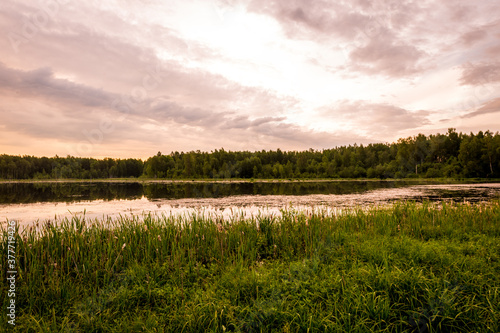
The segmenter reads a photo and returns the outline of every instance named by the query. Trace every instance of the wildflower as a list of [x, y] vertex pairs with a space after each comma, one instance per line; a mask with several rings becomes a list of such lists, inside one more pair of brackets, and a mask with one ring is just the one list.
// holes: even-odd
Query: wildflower
[[158, 241], [162, 242], [161, 241], [161, 237], [162, 236], [158, 235]]
[[121, 250], [122, 250], [126, 247], [126, 243], [125, 242], [122, 246]]

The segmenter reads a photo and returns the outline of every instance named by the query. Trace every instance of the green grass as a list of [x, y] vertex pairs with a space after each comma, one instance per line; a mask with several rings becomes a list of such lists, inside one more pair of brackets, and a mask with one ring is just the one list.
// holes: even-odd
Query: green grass
[[[485, 204], [432, 204], [397, 203], [391, 208], [354, 209], [333, 218], [320, 213], [309, 215], [291, 209], [284, 212], [282, 217], [260, 217], [244, 220], [236, 216], [229, 223], [218, 218], [206, 219], [195, 215], [189, 218], [147, 216], [95, 221], [74, 218], [56, 226], [47, 223], [19, 232], [17, 247], [18, 261], [16, 331], [25, 332], [366, 332], [500, 332], [500, 201]], [[4, 229], [1, 253], [2, 281], [6, 281], [6, 232]], [[7, 305], [7, 284], [3, 282], [1, 292], [4, 310]], [[0, 327], [10, 327], [3, 309]]]

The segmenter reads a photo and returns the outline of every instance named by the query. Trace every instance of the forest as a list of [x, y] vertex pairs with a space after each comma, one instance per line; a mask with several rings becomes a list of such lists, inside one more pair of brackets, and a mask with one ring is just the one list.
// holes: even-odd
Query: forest
[[248, 151], [227, 151], [222, 148], [209, 152], [194, 151], [188, 152], [175, 152], [165, 155], [160, 152], [144, 161], [140, 159], [99, 159], [69, 156], [65, 157], [47, 157], [0, 155], [0, 178], [9, 180], [14, 179], [93, 179], [118, 178], [195, 179], [280, 179], [343, 178], [474, 178], [500, 178], [500, 134], [489, 131], [465, 134], [450, 128], [446, 134], [420, 135], [400, 139], [394, 143], [377, 143], [366, 145], [353, 145], [336, 147], [331, 149], [298, 151], [265, 150], [252, 152]]

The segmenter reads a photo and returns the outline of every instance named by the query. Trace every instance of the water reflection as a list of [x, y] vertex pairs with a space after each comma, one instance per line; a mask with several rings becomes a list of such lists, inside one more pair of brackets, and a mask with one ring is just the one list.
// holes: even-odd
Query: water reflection
[[426, 182], [380, 181], [334, 181], [330, 182], [228, 182], [214, 183], [192, 182], [183, 183], [137, 182], [68, 182], [46, 183], [0, 183], [0, 204], [11, 204], [45, 202], [72, 202], [102, 200], [132, 200], [144, 197], [150, 200], [161, 199], [206, 198], [220, 198], [238, 195], [287, 195], [298, 196], [320, 194], [334, 194], [338, 195], [358, 193], [387, 188], [399, 188], [411, 185], [424, 184]]
[[109, 217], [114, 218], [122, 215], [150, 213], [160, 215], [188, 215], [201, 213], [205, 216], [219, 216], [230, 219], [235, 214], [248, 217], [263, 214], [281, 215], [281, 209], [293, 207], [303, 210], [320, 209], [333, 213], [352, 206], [364, 207], [389, 204], [396, 200], [447, 200], [476, 202], [500, 196], [500, 183], [480, 184], [446, 184], [418, 185], [402, 182], [338, 182], [322, 183], [224, 183], [211, 184], [193, 183], [186, 184], [174, 183], [165, 184], [159, 183], [70, 183], [48, 184], [3, 184], [1, 198], [7, 202], [0, 205], [0, 223], [4, 226], [7, 220], [17, 220], [23, 225], [28, 225], [38, 220], [59, 219], [76, 215], [92, 219]]
[[55, 183], [6, 183], [0, 184], [0, 204], [15, 204], [26, 203], [49, 202], [69, 202], [124, 199], [127, 200], [140, 199], [143, 195], [143, 186], [139, 183], [106, 183], [102, 182], [90, 183], [53, 182]]

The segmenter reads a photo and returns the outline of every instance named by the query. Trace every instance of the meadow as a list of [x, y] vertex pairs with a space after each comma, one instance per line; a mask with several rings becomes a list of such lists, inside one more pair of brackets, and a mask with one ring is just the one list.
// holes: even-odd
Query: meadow
[[[146, 215], [96, 220], [74, 217], [57, 224], [45, 222], [17, 232], [16, 326], [7, 325], [7, 283], [1, 284], [2, 310], [0, 326], [16, 332], [400, 332], [500, 332], [500, 200], [484, 203], [425, 203], [398, 202], [389, 207], [352, 208], [332, 217], [320, 211], [310, 214], [290, 208], [278, 216], [239, 217], [236, 212], [230, 222], [217, 217], [207, 218], [197, 215], [182, 217]], [[6, 282], [7, 252], [7, 231], [4, 227], [0, 247], [1, 279]]]

